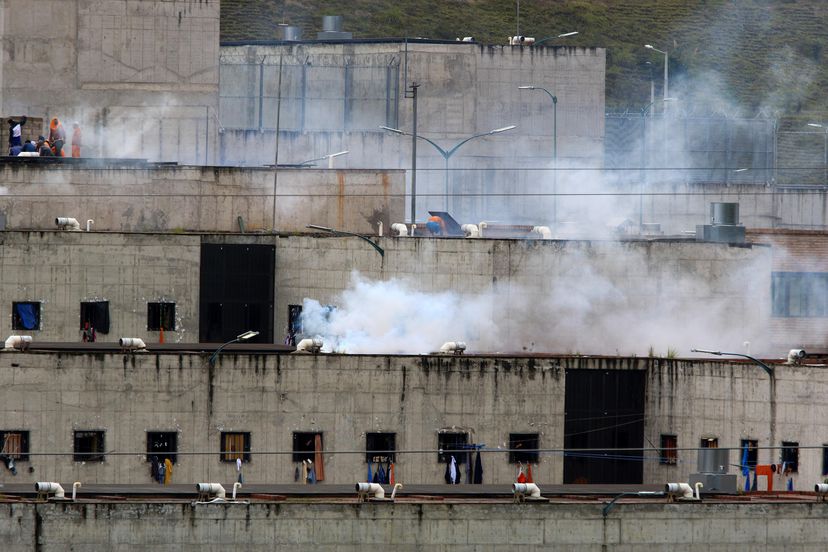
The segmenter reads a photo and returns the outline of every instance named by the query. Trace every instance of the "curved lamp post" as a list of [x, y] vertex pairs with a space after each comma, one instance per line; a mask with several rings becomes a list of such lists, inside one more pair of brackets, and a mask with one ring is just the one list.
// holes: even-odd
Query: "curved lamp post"
[[[445, 194], [444, 199], [445, 210], [449, 211], [448, 200], [449, 195], [448, 168], [449, 160], [459, 148], [473, 139], [487, 136], [515, 129], [516, 125], [507, 126], [471, 136], [461, 141], [449, 149], [445, 149], [430, 139], [420, 135], [415, 137], [425, 141], [432, 145], [440, 154], [444, 159], [445, 164], [444, 177]], [[395, 133], [400, 135], [413, 136], [412, 134], [401, 130], [385, 126], [379, 126], [384, 130]]]
[[552, 211], [553, 227], [557, 222], [557, 167], [558, 163], [557, 140], [557, 106], [558, 100], [557, 96], [545, 88], [532, 85], [526, 85], [517, 87], [521, 90], [539, 90], [544, 92], [549, 96], [553, 103], [553, 207]]
[[219, 354], [226, 346], [237, 342], [244, 341], [248, 340], [260, 334], [258, 331], [246, 331], [235, 338], [223, 344], [214, 352], [213, 352], [209, 358], [209, 362], [212, 367], [214, 365]]
[[308, 224], [306, 228], [314, 229], [329, 232], [335, 235], [343, 235], [356, 237], [368, 242], [384, 259], [384, 250], [379, 245], [363, 235], [351, 232], [339, 230], [318, 225]]
[[339, 156], [344, 155], [349, 153], [349, 149], [344, 151], [326, 155], [321, 157], [312, 159], [299, 163], [299, 166], [311, 166], [314, 162], [323, 160], [328, 159], [328, 168], [331, 169], [333, 168], [333, 158]]
[[551, 36], [540, 39], [542, 40], [537, 41], [530, 46], [537, 46], [549, 40], [554, 40], [554, 39], [567, 37], [579, 34], [578, 30], [577, 31], [569, 32]]
[[[664, 55], [664, 74], [663, 97], [666, 100], [668, 97], [668, 86], [669, 82], [668, 71], [668, 52], [660, 50], [656, 48], [649, 44], [645, 44], [644, 47]], [[663, 108], [666, 110], [666, 103]]]

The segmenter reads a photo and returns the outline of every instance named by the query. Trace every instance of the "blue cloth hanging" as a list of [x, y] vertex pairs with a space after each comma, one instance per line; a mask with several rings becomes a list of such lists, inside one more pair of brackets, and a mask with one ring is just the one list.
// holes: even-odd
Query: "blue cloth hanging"
[[369, 482], [373, 482], [372, 468], [371, 461], [369, 461], [367, 465], [367, 477], [366, 481]]
[[742, 460], [741, 461], [742, 475], [749, 476], [750, 470], [748, 463], [749, 454], [748, 453], [748, 447], [746, 443], [743, 448]]
[[376, 478], [375, 482], [381, 484], [385, 483], [385, 473], [381, 463], [379, 463], [376, 471], [375, 478]]
[[787, 485], [787, 491], [794, 491], [793, 480], [792, 478], [788, 478]]
[[18, 316], [20, 319], [22, 327], [27, 330], [32, 330], [37, 329], [37, 318], [35, 312], [34, 304], [30, 303], [17, 303], [16, 306]]

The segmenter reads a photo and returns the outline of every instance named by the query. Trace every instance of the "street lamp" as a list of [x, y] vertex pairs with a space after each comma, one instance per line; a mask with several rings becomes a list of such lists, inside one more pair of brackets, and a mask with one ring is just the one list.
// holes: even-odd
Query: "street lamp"
[[562, 38], [572, 36], [579, 34], [578, 30], [577, 31], [569, 32], [551, 36], [543, 38], [529, 46], [537, 46], [549, 40], [553, 40], [558, 38]]
[[[449, 190], [448, 171], [449, 160], [459, 148], [468, 142], [476, 138], [488, 136], [500, 133], [514, 129], [516, 125], [507, 126], [471, 136], [461, 141], [449, 149], [445, 149], [440, 146], [429, 138], [419, 135], [415, 137], [425, 141], [432, 145], [440, 154], [444, 158], [445, 166], [444, 175], [445, 197], [444, 203], [446, 212], [449, 210], [448, 203]], [[398, 129], [385, 126], [380, 126], [381, 129], [401, 135], [412, 136], [412, 134]]]
[[734, 356], [748, 359], [760, 366], [769, 376], [769, 388], [770, 410], [770, 444], [773, 448], [775, 441], [776, 417], [775, 384], [775, 380], [773, 368], [760, 360], [746, 354], [698, 349], [691, 349], [691, 352], [705, 353], [720, 356]]
[[557, 96], [553, 94], [545, 88], [532, 85], [524, 85], [517, 87], [522, 90], [539, 90], [544, 92], [549, 96], [553, 103], [553, 207], [552, 211], [553, 225], [557, 224], [557, 167], [558, 163], [557, 140]]
[[209, 358], [209, 362], [211, 366], [214, 366], [217, 358], [220, 352], [228, 345], [241, 341], [246, 341], [260, 334], [258, 331], [246, 331], [235, 338], [223, 344], [214, 352], [213, 352]]
[[339, 152], [335, 153], [326, 155], [321, 157], [312, 159], [299, 163], [299, 166], [311, 166], [311, 164], [317, 161], [328, 159], [328, 168], [331, 169], [333, 168], [333, 158], [339, 156], [344, 155], [349, 153], [349, 150]]
[[[644, 47], [664, 55], [664, 75], [663, 98], [666, 100], [668, 96], [668, 85], [669, 81], [668, 74], [668, 52], [660, 50], [656, 48], [649, 44], [645, 44]], [[666, 103], [664, 108], [666, 112]]]
[[825, 184], [828, 185], [828, 128], [826, 125], [819, 123], [807, 123], [807, 126], [823, 129], [825, 130], [824, 135], [824, 174]]
[[337, 235], [344, 235], [356, 237], [361, 239], [367, 242], [384, 258], [384, 250], [377, 244], [365, 236], [359, 234], [346, 231], [338, 230], [332, 228], [316, 225], [310, 224], [305, 226], [307, 228], [325, 231]]

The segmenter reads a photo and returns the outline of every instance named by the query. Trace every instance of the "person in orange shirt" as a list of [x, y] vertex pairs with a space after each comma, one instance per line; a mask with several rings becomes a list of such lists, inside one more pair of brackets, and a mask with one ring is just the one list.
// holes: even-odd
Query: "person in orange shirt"
[[76, 120], [73, 124], [72, 145], [72, 157], [77, 158], [81, 157], [81, 152], [82, 139], [80, 125]]
[[50, 125], [49, 141], [52, 145], [54, 155], [62, 157], [66, 155], [63, 151], [63, 146], [65, 142], [65, 131], [59, 119], [55, 117], [51, 120]]
[[429, 218], [426, 224], [427, 229], [431, 232], [432, 235], [446, 235], [446, 227], [445, 223], [441, 217], [435, 215], [430, 217]]

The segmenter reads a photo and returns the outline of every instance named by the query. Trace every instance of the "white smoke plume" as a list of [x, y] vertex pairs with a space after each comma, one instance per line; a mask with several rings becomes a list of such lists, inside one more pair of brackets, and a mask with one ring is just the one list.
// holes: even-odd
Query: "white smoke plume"
[[437, 351], [445, 341], [466, 341], [469, 353], [522, 352], [561, 354], [598, 354], [687, 356], [693, 347], [731, 350], [747, 341], [754, 343], [754, 353], [763, 348], [769, 315], [769, 273], [766, 256], [758, 255], [722, 262], [694, 264], [652, 255], [618, 243], [607, 255], [594, 256], [580, 250], [556, 252], [553, 273], [533, 288], [505, 283], [478, 294], [460, 293], [454, 290], [436, 293], [422, 292], [402, 280], [370, 281], [355, 273], [349, 288], [336, 297], [333, 310], [312, 299], [305, 299], [303, 309], [304, 335], [322, 337], [328, 351], [348, 353], [421, 354]]

